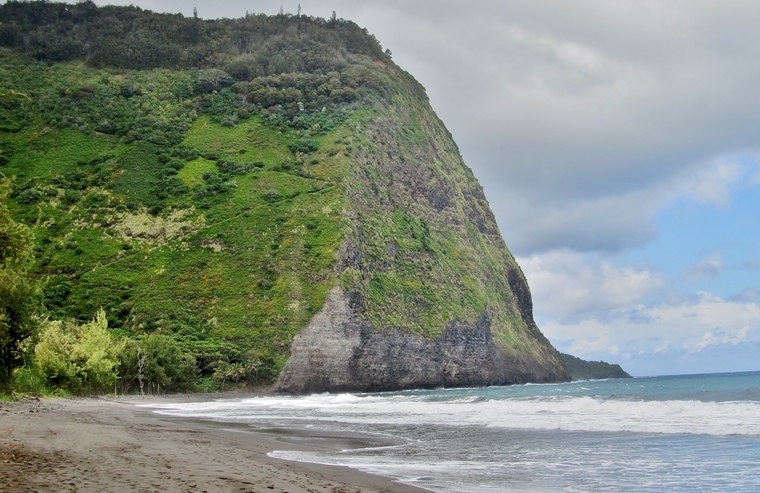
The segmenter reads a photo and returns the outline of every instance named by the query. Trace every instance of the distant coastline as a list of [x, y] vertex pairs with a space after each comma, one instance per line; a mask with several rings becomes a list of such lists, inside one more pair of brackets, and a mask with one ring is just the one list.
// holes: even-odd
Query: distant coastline
[[561, 353], [560, 354], [573, 381], [610, 378], [631, 378], [631, 375], [624, 371], [619, 364], [613, 364], [602, 361], [587, 361], [569, 354]]

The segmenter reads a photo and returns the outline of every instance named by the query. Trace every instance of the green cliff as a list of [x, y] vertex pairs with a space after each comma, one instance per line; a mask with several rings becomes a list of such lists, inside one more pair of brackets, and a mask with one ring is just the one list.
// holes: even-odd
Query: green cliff
[[13, 192], [7, 204], [16, 221], [35, 227], [33, 276], [43, 283], [45, 311], [51, 317], [89, 320], [103, 306], [112, 333], [132, 338], [164, 333], [195, 359], [201, 375], [210, 375], [221, 363], [253, 366], [252, 382], [275, 381], [284, 391], [393, 389], [426, 386], [481, 385], [568, 379], [562, 359], [534, 324], [529, 290], [522, 272], [504, 244], [480, 185], [462, 160], [453, 139], [430, 107], [424, 89], [390, 59], [373, 36], [347, 20], [285, 15], [207, 21], [125, 7], [9, 2], [0, 8], [0, 173], [12, 179]]
[[560, 353], [568, 372], [573, 380], [584, 380], [614, 378], [631, 378], [631, 375], [624, 371], [619, 364], [612, 364], [602, 361], [587, 361], [566, 353]]

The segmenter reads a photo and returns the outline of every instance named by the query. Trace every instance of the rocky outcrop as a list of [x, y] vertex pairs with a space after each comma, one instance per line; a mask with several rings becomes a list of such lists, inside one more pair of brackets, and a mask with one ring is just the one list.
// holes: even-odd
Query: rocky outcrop
[[405, 330], [376, 330], [355, 315], [349, 297], [339, 285], [330, 291], [322, 309], [312, 320], [310, 324], [293, 339], [290, 358], [280, 376], [278, 387], [282, 392], [299, 393], [330, 391], [377, 391], [422, 388], [502, 385], [527, 382], [546, 382], [568, 379], [561, 368], [550, 368], [527, 359], [508, 356], [495, 345], [491, 333], [491, 320], [487, 308], [473, 325], [457, 321], [450, 323], [439, 337], [430, 340]]

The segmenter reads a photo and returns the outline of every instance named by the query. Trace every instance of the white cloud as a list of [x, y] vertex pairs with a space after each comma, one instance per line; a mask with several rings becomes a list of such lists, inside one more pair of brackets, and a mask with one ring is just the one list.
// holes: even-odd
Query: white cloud
[[722, 340], [723, 343], [727, 343], [729, 344], [736, 345], [746, 340], [748, 332], [750, 327], [746, 326], [740, 329], [734, 336], [725, 335]]
[[[659, 346], [654, 348], [652, 352], [654, 354], [660, 353], [668, 350], [670, 346], [670, 342], [666, 340]], [[643, 353], [643, 350], [640, 351]]]
[[685, 179], [684, 182], [685, 195], [700, 203], [710, 203], [724, 208], [729, 205], [731, 190], [745, 174], [740, 165], [735, 162], [721, 160], [711, 166], [700, 169], [691, 179]]
[[534, 300], [534, 310], [538, 316], [557, 318], [618, 310], [635, 304], [648, 294], [664, 286], [665, 282], [661, 275], [646, 267], [619, 267], [607, 261], [594, 257], [587, 257], [573, 251], [555, 251], [517, 259], [527, 278]]
[[648, 307], [641, 305], [636, 308], [647, 317], [645, 321], [639, 323], [627, 316], [623, 310], [614, 310], [608, 319], [600, 320], [592, 316], [570, 323], [563, 323], [555, 320], [542, 323], [542, 330], [552, 341], [561, 341], [560, 350], [568, 350], [581, 357], [595, 359], [617, 355], [621, 346], [628, 352], [638, 353], [640, 358], [653, 355], [665, 358], [674, 354], [687, 356], [725, 346], [735, 346], [760, 343], [760, 306], [754, 303], [730, 301], [706, 292], [700, 292], [696, 300]]
[[718, 343], [718, 338], [712, 332], [708, 332], [703, 335], [702, 340], [697, 343], [695, 347], [691, 348], [688, 345], [684, 344], [684, 349], [690, 349], [694, 352], [698, 352], [710, 346], [714, 345]]

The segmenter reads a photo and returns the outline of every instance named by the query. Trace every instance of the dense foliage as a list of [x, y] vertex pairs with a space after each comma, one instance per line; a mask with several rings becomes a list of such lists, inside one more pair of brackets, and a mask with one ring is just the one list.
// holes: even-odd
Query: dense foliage
[[243, 18], [205, 21], [197, 18], [186, 18], [181, 15], [158, 14], [135, 7], [106, 6], [99, 8], [91, 0], [71, 4], [42, 1], [25, 2], [11, 1], [0, 7], [0, 45], [21, 49], [39, 60], [59, 62], [86, 59], [89, 66], [135, 69], [174, 68], [221, 68], [238, 80], [249, 80], [256, 77], [284, 73], [316, 73], [340, 72], [349, 66], [344, 53], [364, 55], [377, 60], [388, 59], [375, 37], [352, 22], [334, 18], [329, 20], [299, 15], [247, 15]]
[[9, 211], [5, 204], [10, 190], [10, 181], [0, 173], [0, 388], [6, 386], [11, 379], [12, 372], [23, 360], [23, 343], [32, 334], [34, 327], [33, 317], [38, 291], [37, 284], [28, 276], [28, 270], [31, 259], [31, 232], [28, 227], [13, 220]]

